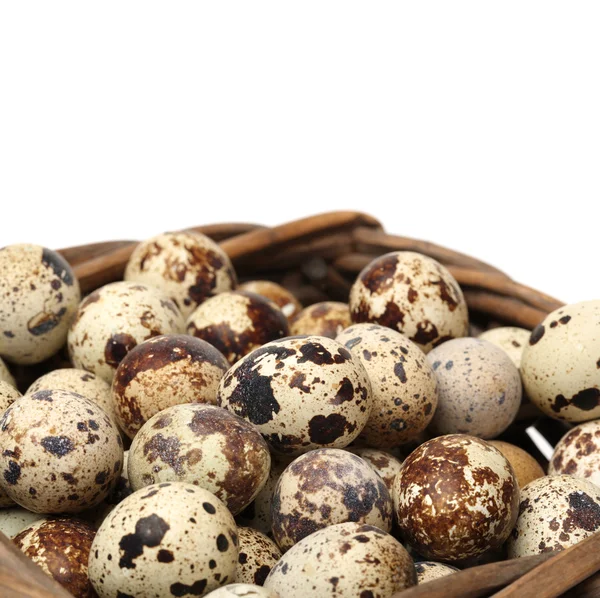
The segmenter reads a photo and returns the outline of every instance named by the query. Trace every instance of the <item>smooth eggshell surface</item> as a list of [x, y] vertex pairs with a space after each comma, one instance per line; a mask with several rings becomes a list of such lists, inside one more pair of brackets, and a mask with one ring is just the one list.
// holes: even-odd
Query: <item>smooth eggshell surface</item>
[[505, 351], [517, 368], [520, 368], [523, 350], [528, 343], [531, 332], [527, 329], [516, 327], [499, 327], [491, 329], [479, 334], [478, 338], [490, 342]]
[[544, 470], [535, 458], [519, 447], [503, 441], [492, 440], [488, 442], [500, 451], [504, 455], [511, 465], [514, 471], [520, 488], [522, 488], [530, 482], [545, 475]]
[[349, 448], [348, 450], [362, 458], [383, 480], [391, 495], [393, 488], [393, 483], [396, 476], [402, 468], [402, 461], [391, 454], [382, 450], [367, 448]]
[[348, 305], [345, 303], [330, 301], [326, 301], [311, 305], [302, 310], [291, 322], [291, 335], [303, 335], [301, 334], [324, 336], [334, 339], [346, 328], [351, 325], [351, 319]]
[[12, 385], [7, 382], [0, 380], [0, 416], [14, 401], [22, 396], [20, 392]]
[[240, 582], [262, 586], [268, 575], [274, 566], [283, 555], [277, 545], [269, 538], [265, 535], [251, 528], [243, 527], [238, 527], [239, 547], [238, 568], [237, 566], [236, 580]]
[[4, 361], [0, 357], [0, 381], [6, 382], [12, 386], [16, 387], [16, 382]]
[[258, 294], [271, 300], [277, 305], [289, 320], [302, 311], [302, 306], [296, 297], [292, 293], [282, 286], [274, 282], [262, 280], [249, 281], [239, 285], [238, 289], [242, 291], [246, 291]]
[[431, 561], [422, 561], [424, 562], [415, 563], [415, 567], [419, 585], [438, 579], [459, 571], [459, 569], [449, 565]]
[[18, 506], [12, 506], [14, 507], [0, 509], [0, 531], [10, 539], [11, 539], [26, 527], [43, 518], [43, 515], [28, 510]]
[[237, 583], [222, 587], [206, 595], [206, 598], [234, 598], [240, 596], [246, 598], [280, 598], [279, 594], [262, 587], [251, 584]]

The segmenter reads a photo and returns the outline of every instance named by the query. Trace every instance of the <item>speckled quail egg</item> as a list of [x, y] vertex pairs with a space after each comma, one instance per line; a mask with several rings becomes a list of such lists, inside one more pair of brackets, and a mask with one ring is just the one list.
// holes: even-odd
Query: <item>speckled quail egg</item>
[[478, 338], [490, 342], [505, 351], [518, 369], [520, 368], [523, 350], [528, 343], [531, 332], [527, 329], [516, 327], [497, 327], [479, 334]]
[[123, 447], [119, 432], [109, 416], [93, 402], [75, 393], [59, 390], [44, 390], [20, 398], [8, 408], [0, 419], [0, 486], [13, 501], [30, 510], [40, 513], [61, 513], [78, 512], [100, 503], [112, 489], [122, 471]]
[[346, 303], [330, 301], [317, 303], [305, 308], [297, 315], [292, 319], [290, 327], [290, 331], [292, 335], [312, 335], [325, 336], [334, 339], [346, 328], [352, 324], [349, 308]]
[[271, 301], [257, 294], [244, 291], [233, 291], [220, 294], [204, 302], [188, 318], [186, 326], [187, 333], [204, 340], [215, 347], [233, 364], [253, 350], [268, 342], [287, 336], [289, 332], [288, 322], [282, 311]]
[[436, 434], [464, 433], [488, 439], [498, 436], [513, 422], [521, 403], [522, 387], [519, 371], [505, 352], [488, 341], [470, 338], [460, 338], [444, 343], [430, 352], [427, 358], [434, 370], [438, 381], [439, 401], [430, 428]]
[[600, 418], [600, 299], [565, 306], [549, 314], [532, 332], [528, 343], [523, 352], [521, 370], [523, 381], [527, 395], [542, 411], [551, 417], [577, 423]]
[[336, 340], [346, 346], [363, 364], [369, 376], [372, 388], [373, 406], [370, 417], [358, 440], [371, 447], [390, 448], [408, 442], [416, 437], [427, 427], [434, 415], [438, 401], [437, 384], [436, 377], [425, 355], [419, 347], [402, 334], [382, 326], [371, 324], [356, 324], [343, 331]]
[[20, 364], [35, 364], [47, 359], [59, 351], [66, 341], [68, 329], [80, 299], [79, 284], [68, 262], [57, 252], [36, 245], [19, 244], [0, 248], [0, 308], [0, 355], [10, 361]]
[[241, 596], [245, 598], [280, 598], [280, 594], [262, 587], [251, 584], [240, 583], [236, 583], [218, 589], [206, 595], [206, 598], [229, 598]]
[[158, 412], [176, 404], [193, 403], [215, 403], [219, 382], [229, 367], [227, 360], [220, 352], [207, 342], [188, 335], [165, 335], [152, 338], [138, 345], [125, 356], [118, 367], [112, 385], [112, 400], [119, 424], [128, 436], [133, 438], [142, 425]]
[[402, 461], [391, 454], [382, 450], [367, 448], [350, 448], [349, 450], [363, 459], [382, 479], [391, 495], [393, 488], [393, 483], [396, 476], [402, 467]]
[[541, 477], [531, 482], [522, 490], [518, 518], [507, 544], [509, 558], [515, 558], [557, 550], [561, 550], [580, 542], [600, 529], [600, 488], [587, 480], [572, 477], [567, 475]]
[[20, 531], [43, 518], [43, 515], [28, 510], [18, 506], [11, 506], [13, 507], [0, 509], [0, 531], [10, 539], [17, 535]]
[[263, 280], [257, 280], [253, 281], [248, 281], [238, 286], [239, 291], [246, 291], [258, 294], [271, 300], [278, 306], [286, 317], [290, 320], [296, 315], [302, 311], [302, 305], [292, 293], [282, 286], [274, 282]]
[[90, 372], [84, 370], [73, 368], [61, 368], [50, 372], [37, 379], [27, 390], [27, 394], [32, 394], [40, 390], [64, 390], [77, 393], [93, 401], [99, 406], [117, 422], [112, 399], [110, 385], [103, 379]]
[[296, 454], [320, 447], [342, 448], [350, 444], [360, 433], [368, 419], [372, 404], [370, 381], [363, 365], [343, 345], [325, 337], [309, 336], [305, 337], [290, 337], [269, 343], [251, 353], [230, 369], [221, 381], [218, 393], [218, 403], [257, 426], [274, 450], [283, 453]]
[[446, 564], [430, 561], [424, 561], [422, 562], [415, 563], [416, 572], [419, 585], [426, 583], [433, 580], [438, 579], [459, 571], [457, 568]]
[[143, 341], [155, 336], [182, 332], [184, 325], [183, 317], [173, 301], [157, 289], [137, 283], [120, 281], [103, 286], [90, 294], [80, 304], [68, 336], [68, 346], [71, 359], [75, 367], [91, 371], [110, 383], [119, 364], [129, 351]]
[[179, 482], [169, 482], [146, 487], [128, 496], [106, 518], [97, 532], [90, 555], [89, 576], [100, 598], [115, 598], [119, 596], [143, 596], [147, 598], [161, 598], [171, 596], [203, 595], [235, 579], [238, 556], [237, 528], [232, 516], [224, 505], [210, 492], [193, 485]]
[[13, 386], [7, 382], [1, 381], [0, 379], [0, 416], [14, 401], [22, 396], [20, 392]]
[[561, 439], [556, 446], [548, 468], [548, 475], [558, 475], [565, 474], [580, 478], [584, 478], [600, 487], [600, 419], [584, 423], [569, 430]]
[[352, 522], [329, 526], [306, 537], [288, 551], [271, 571], [265, 583], [265, 587], [278, 592], [287, 598], [303, 598], [310, 596], [344, 598], [354, 598], [358, 596], [373, 598], [388, 598], [393, 594], [416, 584], [416, 573], [412, 559], [403, 546], [390, 535], [374, 526]]
[[429, 257], [417, 253], [400, 251], [386, 254], [375, 259], [361, 271], [350, 292], [350, 310], [354, 323], [369, 322], [393, 328], [404, 334], [427, 352], [448, 339], [466, 336], [468, 332], [468, 312], [466, 303], [458, 283], [445, 267]]
[[512, 468], [502, 453], [485, 441], [466, 435], [446, 435], [431, 440], [423, 444], [407, 457], [394, 483], [394, 501], [398, 524], [404, 537], [417, 552], [427, 558], [455, 562], [482, 554], [501, 545], [507, 538], [517, 518], [519, 499], [519, 488]]
[[503, 441], [492, 440], [488, 442], [500, 451], [510, 463], [512, 467], [518, 482], [519, 488], [522, 488], [533, 480], [544, 476], [545, 474], [543, 469], [536, 459], [524, 450], [517, 446]]
[[200, 404], [175, 405], [153, 416], [139, 431], [131, 445], [128, 464], [129, 481], [134, 491], [158, 482], [178, 481], [192, 483], [208, 490], [222, 500], [234, 515], [250, 504], [265, 483], [270, 471], [270, 455], [268, 446], [256, 428], [245, 420], [226, 410], [216, 406]]
[[3, 360], [0, 357], [0, 381], [6, 382], [12, 386], [16, 387], [16, 382], [14, 378]]
[[300, 456], [289, 465], [280, 477], [273, 496], [271, 513], [273, 536], [280, 548], [285, 551], [311, 533], [330, 525], [351, 521], [372, 525], [389, 532], [392, 526], [393, 508], [391, 496], [381, 477], [361, 458], [347, 451], [336, 449], [317, 449]]
[[270, 538], [254, 529], [245, 527], [238, 527], [239, 547], [238, 568], [237, 566], [236, 580], [240, 582], [262, 586], [266, 578], [274, 566], [282, 556], [280, 549]]
[[13, 540], [20, 550], [76, 598], [95, 598], [96, 596], [88, 577], [88, 562], [90, 551], [95, 534], [95, 530], [88, 524], [77, 519], [55, 518], [41, 520], [22, 530]]
[[158, 288], [175, 302], [186, 318], [196, 307], [209, 297], [235, 288], [237, 281], [235, 272], [229, 258], [219, 245], [203, 234], [190, 231], [160, 234], [139, 244], [132, 254], [126, 267], [124, 276], [125, 280], [144, 283]]
[[272, 529], [271, 508], [272, 498], [279, 478], [287, 466], [292, 462], [293, 458], [288, 456], [274, 453], [271, 457], [271, 468], [267, 479], [264, 485], [251, 504], [235, 518], [239, 526], [245, 526], [250, 527], [270, 537], [272, 536]]

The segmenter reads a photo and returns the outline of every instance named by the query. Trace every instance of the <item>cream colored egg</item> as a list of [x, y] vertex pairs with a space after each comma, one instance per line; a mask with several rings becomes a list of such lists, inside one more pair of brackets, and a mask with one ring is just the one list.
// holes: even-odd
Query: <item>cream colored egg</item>
[[400, 251], [386, 254], [375, 259], [361, 271], [351, 290], [349, 303], [352, 319], [355, 323], [370, 322], [396, 329], [418, 345], [426, 352], [445, 341], [454, 338], [466, 336], [468, 332], [468, 314], [467, 305], [459, 285], [446, 268], [431, 258], [414, 252]]
[[434, 415], [438, 402], [438, 394], [436, 377], [424, 354], [419, 347], [403, 335], [387, 327], [371, 324], [355, 324], [342, 332], [336, 340], [345, 346], [363, 363], [371, 382], [373, 398], [373, 406], [370, 417], [359, 439], [369, 447], [392, 448], [415, 439], [429, 424]]
[[287, 598], [305, 598], [311, 596], [322, 598], [354, 598], [361, 596], [376, 598], [387, 598], [396, 593], [415, 585], [417, 581], [413, 561], [403, 546], [390, 535], [373, 526], [354, 522], [350, 522], [330, 526], [306, 537], [290, 549], [272, 570], [265, 583], [265, 587]]
[[80, 297], [79, 284], [68, 262], [59, 253], [40, 246], [28, 244], [19, 244], [0, 248], [0, 305], [0, 356], [19, 364], [35, 364], [47, 359], [59, 351], [66, 341], [69, 326], [76, 312]]
[[419, 585], [438, 579], [459, 571], [457, 568], [446, 564], [430, 561], [424, 561], [415, 564], [418, 582]]
[[0, 509], [0, 531], [10, 539], [17, 535], [20, 531], [43, 518], [43, 515], [28, 510], [18, 506], [11, 506], [13, 507]]
[[581, 424], [571, 429], [564, 435], [556, 446], [548, 468], [548, 475], [558, 475], [565, 474], [580, 478], [584, 478], [600, 487], [600, 419]]
[[0, 416], [14, 401], [22, 396], [20, 392], [12, 385], [6, 382], [0, 380]]
[[268, 575], [272, 569], [281, 557], [282, 553], [276, 544], [270, 538], [254, 529], [245, 527], [238, 527], [239, 547], [239, 553], [236, 577], [237, 582], [262, 586]]
[[325, 336], [334, 339], [346, 328], [352, 324], [348, 304], [340, 302], [328, 301], [317, 303], [303, 309], [291, 322], [290, 331], [292, 335], [312, 335]]
[[175, 482], [148, 486], [130, 495], [111, 512], [101, 525], [94, 540], [89, 562], [89, 576], [100, 598], [114, 598], [118, 596], [170, 596], [203, 595], [235, 579], [238, 556], [237, 528], [232, 516], [223, 504], [210, 492], [190, 484]]
[[251, 584], [237, 583], [222, 587], [206, 595], [206, 598], [234, 598], [240, 596], [247, 598], [280, 598], [279, 594], [273, 591]]
[[351, 448], [349, 450], [360, 457], [381, 477], [390, 493], [392, 493], [394, 480], [396, 476], [402, 468], [402, 461], [386, 451], [368, 448]]
[[262, 280], [257, 280], [253, 281], [248, 281], [238, 286], [239, 291], [247, 291], [261, 295], [273, 301], [281, 310], [288, 319], [292, 319], [296, 315], [302, 311], [302, 306], [298, 300], [289, 290], [278, 284], [270, 281]]
[[587, 480], [575, 478], [568, 475], [547, 476], [534, 480], [522, 489], [519, 510], [519, 516], [507, 543], [509, 559], [544, 553], [548, 551], [565, 549], [585, 539], [600, 529], [600, 488]]
[[521, 371], [526, 394], [542, 411], [551, 417], [577, 423], [600, 418], [600, 299], [565, 306], [551, 313], [532, 332], [528, 343], [523, 352]]
[[517, 368], [520, 368], [523, 350], [528, 343], [531, 332], [527, 329], [516, 327], [498, 327], [486, 331], [478, 335], [478, 338], [492, 343], [506, 352]]
[[102, 287], [88, 295], [80, 304], [68, 336], [69, 353], [75, 367], [90, 371], [110, 383], [119, 364], [126, 354], [138, 344], [152, 337], [167, 334], [182, 333], [184, 325], [183, 317], [174, 303], [159, 290], [139, 283], [127, 282], [115, 282]]
[[269, 343], [252, 352], [230, 369], [221, 381], [218, 394], [218, 404], [246, 419], [257, 427], [276, 452], [296, 454], [320, 447], [342, 448], [350, 444], [361, 432], [368, 419], [372, 406], [371, 386], [363, 364], [339, 343], [326, 337], [308, 336], [304, 337], [292, 337]]
[[14, 378], [3, 360], [0, 357], [0, 380], [9, 384], [14, 387], [16, 387], [16, 382]]

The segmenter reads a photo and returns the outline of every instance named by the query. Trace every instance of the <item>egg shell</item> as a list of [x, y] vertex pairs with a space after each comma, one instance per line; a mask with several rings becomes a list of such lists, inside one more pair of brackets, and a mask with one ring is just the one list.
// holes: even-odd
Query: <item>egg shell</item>
[[238, 527], [239, 549], [238, 565], [237, 569], [236, 578], [237, 582], [262, 586], [271, 570], [281, 557], [282, 553], [276, 544], [269, 538], [265, 535], [251, 528], [243, 527]]
[[250, 584], [241, 583], [237, 583], [222, 587], [206, 595], [206, 598], [228, 598], [242, 596], [245, 598], [280, 598], [279, 594], [261, 587]]
[[425, 355], [420, 348], [403, 335], [386, 327], [372, 324], [355, 324], [342, 332], [336, 340], [344, 345], [360, 360], [368, 374], [372, 386], [373, 406], [369, 419], [358, 440], [370, 447], [383, 448], [391, 448], [407, 442], [418, 436], [429, 424], [434, 415], [438, 402], [437, 379]]
[[416, 574], [413, 561], [403, 546], [390, 535], [373, 526], [354, 522], [349, 522], [330, 526], [306, 537], [287, 552], [270, 573], [264, 587], [278, 592], [287, 598], [304, 598], [308, 596], [347, 598], [362, 596], [372, 598], [388, 598], [393, 594], [416, 584]]
[[600, 420], [595, 420], [578, 425], [567, 432], [560, 440], [556, 446], [548, 468], [548, 475], [559, 475], [564, 474], [586, 479], [600, 487]]
[[224, 409], [211, 405], [188, 404], [174, 406], [160, 412], [149, 420], [139, 431], [131, 444], [128, 466], [129, 479], [133, 489], [138, 490], [150, 484], [173, 481], [193, 483], [210, 491], [223, 501], [234, 515], [250, 504], [265, 483], [270, 471], [270, 453], [266, 443], [256, 428], [243, 419]]
[[95, 534], [95, 530], [85, 522], [76, 519], [58, 518], [42, 519], [24, 529], [12, 540], [21, 551], [76, 598], [95, 598], [96, 596], [88, 577], [88, 563], [90, 551]]
[[229, 367], [227, 360], [220, 352], [207, 342], [188, 335], [177, 334], [154, 337], [138, 345], [127, 354], [119, 364], [113, 381], [111, 402], [120, 426], [132, 439], [144, 423], [157, 413], [176, 404], [195, 403], [206, 403], [215, 404], [219, 382]]
[[253, 350], [268, 342], [287, 336], [289, 332], [288, 320], [283, 313], [274, 303], [262, 296], [244, 291], [233, 291], [218, 295], [206, 301], [191, 314], [186, 323], [186, 333], [204, 340], [215, 347], [233, 364]]
[[115, 422], [117, 421], [113, 404], [110, 385], [103, 379], [90, 372], [75, 368], [61, 368], [50, 372], [37, 379], [27, 390], [26, 394], [32, 394], [41, 390], [64, 390], [77, 393], [87, 398], [95, 403], [103, 409]]
[[17, 535], [20, 531], [43, 518], [43, 516], [18, 506], [11, 506], [13, 507], [0, 509], [0, 531], [10, 539]]
[[391, 495], [393, 488], [393, 483], [396, 476], [402, 468], [402, 461], [386, 451], [368, 448], [349, 448], [348, 450], [363, 459], [382, 479]]
[[79, 284], [68, 262], [59, 253], [40, 246], [28, 244], [19, 244], [5, 247], [0, 249], [0, 325], [0, 355], [10, 361], [20, 364], [36, 364], [54, 355], [65, 343], [70, 323], [75, 314], [80, 298]]
[[515, 473], [518, 482], [519, 488], [522, 488], [530, 482], [545, 475], [544, 470], [535, 458], [519, 447], [503, 441], [492, 440], [488, 442], [500, 451], [510, 463]]
[[565, 306], [549, 314], [532, 332], [528, 343], [523, 352], [521, 371], [526, 394], [543, 412], [551, 417], [577, 423], [600, 418], [600, 300], [593, 300]]
[[121, 472], [123, 457], [123, 446], [118, 430], [107, 414], [95, 403], [75, 393], [59, 390], [44, 390], [18, 399], [6, 410], [0, 420], [0, 486], [13, 501], [32, 511], [40, 513], [75, 513], [99, 504], [113, 488]]
[[531, 332], [527, 329], [516, 327], [498, 327], [485, 331], [478, 335], [478, 339], [488, 341], [505, 351], [518, 369], [520, 368], [523, 350], [528, 343]]
[[342, 448], [350, 444], [360, 433], [367, 421], [371, 410], [372, 400], [370, 381], [363, 365], [342, 345], [327, 337], [308, 336], [304, 337], [290, 337], [269, 343], [252, 352], [230, 369], [221, 381], [218, 393], [218, 404], [255, 424], [275, 452], [295, 454], [322, 447]]
[[237, 528], [232, 516], [224, 505], [211, 493], [203, 489], [186, 483], [175, 482], [151, 485], [128, 496], [106, 518], [97, 532], [90, 555], [89, 576], [100, 598], [112, 598], [129, 595], [150, 598], [161, 598], [168, 596], [203, 595], [235, 579], [238, 556]]
[[138, 344], [154, 336], [182, 332], [184, 325], [183, 317], [173, 301], [157, 289], [138, 283], [120, 281], [106, 285], [94, 291], [82, 301], [69, 331], [68, 340], [69, 355], [75, 367], [90, 371], [111, 383], [117, 367], [126, 354]]
[[418, 581], [418, 585], [420, 585], [451, 574], [460, 571], [457, 568], [446, 564], [430, 561], [424, 561], [422, 562], [415, 563], [415, 567]]
[[234, 289], [237, 283], [236, 275], [229, 258], [219, 245], [203, 234], [190, 231], [166, 233], [153, 237], [139, 244], [132, 254], [125, 269], [124, 278], [128, 281], [138, 282], [159, 288], [165, 294], [174, 301], [185, 317], [189, 316], [196, 307], [208, 298], [222, 292]]
[[14, 387], [16, 387], [16, 382], [10, 371], [5, 363], [0, 356], [0, 380], [9, 384]]
[[271, 281], [261, 280], [249, 281], [238, 286], [239, 291], [246, 291], [258, 294], [271, 300], [279, 307], [284, 315], [290, 320], [303, 310], [302, 305], [294, 295], [284, 287]]
[[284, 552], [313, 532], [330, 525], [352, 521], [373, 525], [385, 531], [391, 531], [393, 512], [392, 498], [381, 477], [361, 458], [347, 451], [336, 449], [316, 449], [296, 458], [281, 475], [273, 496], [271, 513], [273, 537]]
[[361, 271], [350, 292], [349, 304], [353, 323], [369, 322], [395, 329], [404, 334], [426, 352], [445, 341], [454, 338], [466, 336], [468, 332], [468, 309], [460, 287], [448, 270], [435, 260], [417, 253], [400, 251], [386, 254], [375, 259]]
[[22, 396], [20, 392], [12, 385], [7, 382], [0, 380], [0, 416], [14, 401]]
[[534, 480], [522, 489], [519, 510], [519, 516], [507, 544], [509, 558], [517, 558], [557, 550], [562, 550], [580, 542], [600, 529], [600, 488], [586, 480], [564, 475], [558, 476], [547, 476]]
[[507, 538], [517, 518], [519, 499], [519, 488], [512, 468], [502, 453], [485, 441], [466, 435], [445, 435], [426, 442], [407, 457], [394, 483], [394, 502], [398, 523], [404, 538], [420, 554], [429, 559], [456, 562], [482, 554], [501, 545]]
[[456, 433], [468, 434], [487, 439], [494, 438], [507, 429], [517, 415], [522, 400], [522, 387], [519, 371], [505, 352], [488, 341], [470, 338], [462, 338], [449, 341], [432, 350], [427, 357], [437, 377], [439, 397], [437, 408], [430, 425], [432, 432], [438, 435]]
[[310, 335], [325, 336], [334, 339], [346, 328], [352, 324], [349, 308], [346, 303], [330, 301], [326, 301], [317, 303], [303, 309], [291, 322], [290, 331], [292, 335]]

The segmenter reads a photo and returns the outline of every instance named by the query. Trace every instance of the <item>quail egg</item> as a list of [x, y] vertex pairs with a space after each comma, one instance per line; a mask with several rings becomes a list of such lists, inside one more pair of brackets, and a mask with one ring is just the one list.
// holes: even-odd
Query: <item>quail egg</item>
[[522, 488], [533, 480], [544, 476], [545, 474], [543, 469], [536, 459], [524, 450], [517, 446], [503, 441], [492, 440], [488, 442], [500, 451], [510, 463], [512, 467], [518, 482], [519, 488]]
[[311, 305], [302, 310], [291, 322], [291, 326], [290, 330], [292, 335], [303, 335], [301, 334], [324, 336], [334, 339], [346, 328], [351, 325], [351, 319], [348, 305], [345, 303], [330, 301], [326, 301]]
[[565, 474], [580, 478], [584, 478], [600, 487], [600, 419], [581, 424], [571, 429], [564, 435], [556, 446], [548, 468], [548, 475], [558, 475]]
[[269, 538], [265, 535], [251, 528], [243, 527], [238, 527], [239, 549], [238, 565], [237, 569], [236, 580], [239, 582], [261, 586], [273, 567], [282, 556], [281, 552], [277, 545]]
[[417, 575], [418, 583], [420, 585], [433, 580], [438, 579], [459, 571], [457, 568], [449, 565], [431, 561], [425, 561], [421, 562], [415, 563], [415, 567]]
[[282, 286], [274, 282], [263, 280], [257, 280], [253, 281], [248, 281], [238, 286], [239, 291], [246, 291], [258, 294], [267, 298], [274, 302], [281, 310], [286, 317], [290, 320], [302, 310], [302, 306], [296, 297], [292, 293]]
[[479, 334], [478, 339], [490, 342], [505, 351], [518, 369], [520, 368], [523, 350], [528, 343], [531, 332], [527, 329], [516, 327], [496, 327]]

